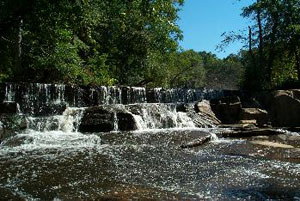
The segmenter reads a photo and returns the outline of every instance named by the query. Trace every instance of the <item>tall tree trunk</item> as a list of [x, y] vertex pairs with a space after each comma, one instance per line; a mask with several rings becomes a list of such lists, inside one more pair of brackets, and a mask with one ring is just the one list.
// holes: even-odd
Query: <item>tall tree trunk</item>
[[262, 68], [264, 60], [263, 53], [263, 36], [262, 29], [261, 16], [261, 12], [259, 9], [257, 12], [257, 19], [259, 31], [259, 67]]
[[248, 26], [249, 30], [249, 54], [251, 58], [253, 58], [252, 45], [252, 30], [250, 26]]
[[253, 66], [257, 65], [256, 64], [254, 55], [252, 49], [252, 30], [250, 26], [248, 27], [249, 29], [249, 53], [252, 63]]
[[267, 69], [267, 80], [270, 85], [272, 77], [272, 72], [274, 60], [276, 57], [275, 44], [277, 32], [278, 24], [278, 13], [274, 13], [272, 17], [273, 24], [272, 28], [271, 37], [270, 35], [271, 39], [269, 49], [269, 53]]
[[252, 55], [252, 31], [250, 26], [248, 26], [249, 30], [249, 53], [251, 57]]
[[300, 80], [300, 56], [297, 49], [299, 48], [296, 48], [295, 51], [296, 65], [298, 80], [299, 82]]
[[22, 72], [22, 33], [23, 19], [21, 18], [19, 18], [17, 23], [17, 27], [16, 36], [14, 44], [15, 44], [15, 62], [14, 71], [14, 75], [16, 79], [20, 79], [21, 75], [22, 75], [21, 70]]

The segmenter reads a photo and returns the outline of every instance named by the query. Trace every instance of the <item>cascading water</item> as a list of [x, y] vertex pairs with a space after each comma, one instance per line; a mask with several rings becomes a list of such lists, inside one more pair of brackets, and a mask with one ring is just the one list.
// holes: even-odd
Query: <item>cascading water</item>
[[186, 113], [182, 112], [176, 112], [176, 104], [138, 104], [136, 105], [129, 105], [125, 108], [134, 116], [135, 120], [138, 130], [160, 129], [167, 128], [194, 128], [195, 125], [190, 117]]
[[[172, 89], [168, 90], [127, 87], [82, 87], [59, 85], [33, 84], [6, 84], [0, 91], [0, 98], [7, 104], [19, 104], [21, 115], [26, 115], [27, 129], [5, 138], [0, 147], [0, 200], [143, 200], [275, 200], [296, 200], [300, 199], [299, 163], [282, 160], [271, 160], [278, 150], [255, 146], [245, 140], [227, 141], [220, 141], [189, 149], [183, 149], [183, 144], [188, 145], [202, 139], [217, 138], [212, 134], [217, 130], [209, 119], [194, 112], [194, 104], [186, 104], [183, 111], [178, 102], [188, 103], [204, 98], [208, 99], [222, 95], [222, 92], [206, 90]], [[83, 122], [90, 125], [101, 124], [108, 127], [111, 132], [91, 132], [83, 134], [79, 129]], [[284, 150], [279, 153], [295, 158], [300, 151], [294, 150]], [[130, 130], [122, 131], [132, 119], [135, 131]], [[0, 131], [5, 126], [0, 120]], [[88, 112], [98, 112], [90, 117]], [[196, 127], [213, 127], [208, 129]]]
[[80, 122], [84, 109], [85, 108], [70, 108], [68, 107], [63, 113], [62, 115], [58, 115], [42, 117], [28, 117], [28, 128], [34, 130], [41, 132], [51, 131], [55, 131], [55, 130], [69, 133], [72, 132], [78, 132], [78, 127], [79, 129]]
[[24, 113], [34, 115], [44, 115], [49, 113], [50, 108], [56, 108], [65, 105], [72, 107], [87, 107], [100, 105], [119, 104], [153, 103], [187, 103], [197, 101], [203, 99], [209, 99], [223, 96], [223, 91], [202, 89], [170, 89], [166, 90], [161, 88], [150, 89], [141, 87], [118, 87], [114, 86], [108, 87], [104, 86], [96, 87], [83, 87], [67, 85], [53, 84], [31, 84], [23, 83], [21, 84], [7, 83], [0, 86], [0, 102], [17, 102], [20, 106]]

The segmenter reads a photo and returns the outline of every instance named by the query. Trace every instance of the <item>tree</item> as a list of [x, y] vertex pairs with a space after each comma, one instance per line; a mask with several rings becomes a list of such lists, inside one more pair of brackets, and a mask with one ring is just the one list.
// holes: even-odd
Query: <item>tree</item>
[[[160, 68], [158, 62], [170, 57], [177, 50], [178, 40], [182, 37], [180, 29], [176, 24], [178, 8], [183, 4], [183, 0], [134, 0], [130, 1], [116, 0], [69, 0], [53, 1], [41, 0], [37, 1], [5, 0], [0, 0], [1, 9], [0, 18], [0, 59], [0, 78], [12, 81], [49, 82], [56, 82], [88, 84], [103, 84], [107, 85], [118, 84], [125, 84], [134, 85], [138, 83], [150, 84], [151, 80], [149, 74], [149, 68]], [[153, 55], [157, 55], [160, 59], [154, 60]]]
[[244, 70], [242, 64], [240, 60], [240, 56], [232, 54], [227, 57], [223, 59], [219, 59], [215, 54], [204, 52], [199, 52], [199, 55], [202, 57], [203, 63], [206, 73], [204, 84], [204, 86], [208, 88], [223, 89], [227, 89], [232, 90], [239, 89], [241, 82], [243, 78]]
[[174, 62], [172, 71], [172, 75], [170, 79], [170, 87], [178, 87], [182, 86], [186, 87], [195, 88], [204, 87], [205, 70], [203, 66], [202, 59], [200, 55], [196, 52], [192, 50], [188, 50], [181, 52], [177, 53]]
[[[299, 55], [299, 47], [300, 41], [299, 37], [300, 11], [300, 2], [297, 0], [257, 0], [257, 1], [246, 7], [243, 10], [242, 16], [253, 19], [254, 25], [251, 27], [253, 40], [249, 42], [254, 47], [252, 48], [253, 56], [248, 57], [245, 53], [243, 59], [246, 66], [246, 74], [244, 86], [249, 89], [255, 89], [254, 86], [258, 89], [275, 87], [291, 79], [296, 79], [300, 80]], [[246, 38], [239, 35], [233, 34], [228, 34], [223, 42], [227, 43], [236, 39]]]

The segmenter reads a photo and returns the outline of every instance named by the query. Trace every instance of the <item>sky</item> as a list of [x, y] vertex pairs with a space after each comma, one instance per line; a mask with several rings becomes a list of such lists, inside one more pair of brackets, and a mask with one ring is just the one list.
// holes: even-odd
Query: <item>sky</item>
[[209, 51], [217, 55], [218, 57], [223, 58], [232, 53], [237, 53], [243, 45], [239, 42], [233, 44], [227, 47], [223, 53], [216, 50], [216, 46], [221, 43], [222, 39], [221, 35], [225, 32], [243, 30], [247, 30], [248, 25], [250, 24], [250, 20], [244, 18], [240, 15], [242, 11], [241, 8], [247, 5], [251, 4], [252, 0], [244, 0], [240, 1], [234, 0], [185, 0], [185, 4], [179, 14], [180, 19], [178, 23], [183, 33], [184, 39], [180, 42], [180, 46], [185, 50], [192, 49], [196, 51]]

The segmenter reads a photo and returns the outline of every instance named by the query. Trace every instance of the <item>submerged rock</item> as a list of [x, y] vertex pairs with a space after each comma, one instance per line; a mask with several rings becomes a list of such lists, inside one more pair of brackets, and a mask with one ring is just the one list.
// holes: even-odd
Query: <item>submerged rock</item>
[[252, 144], [258, 145], [271, 147], [278, 148], [291, 149], [295, 148], [294, 146], [286, 144], [278, 143], [277, 142], [265, 141], [253, 140], [255, 141], [250, 141], [251, 145]]

